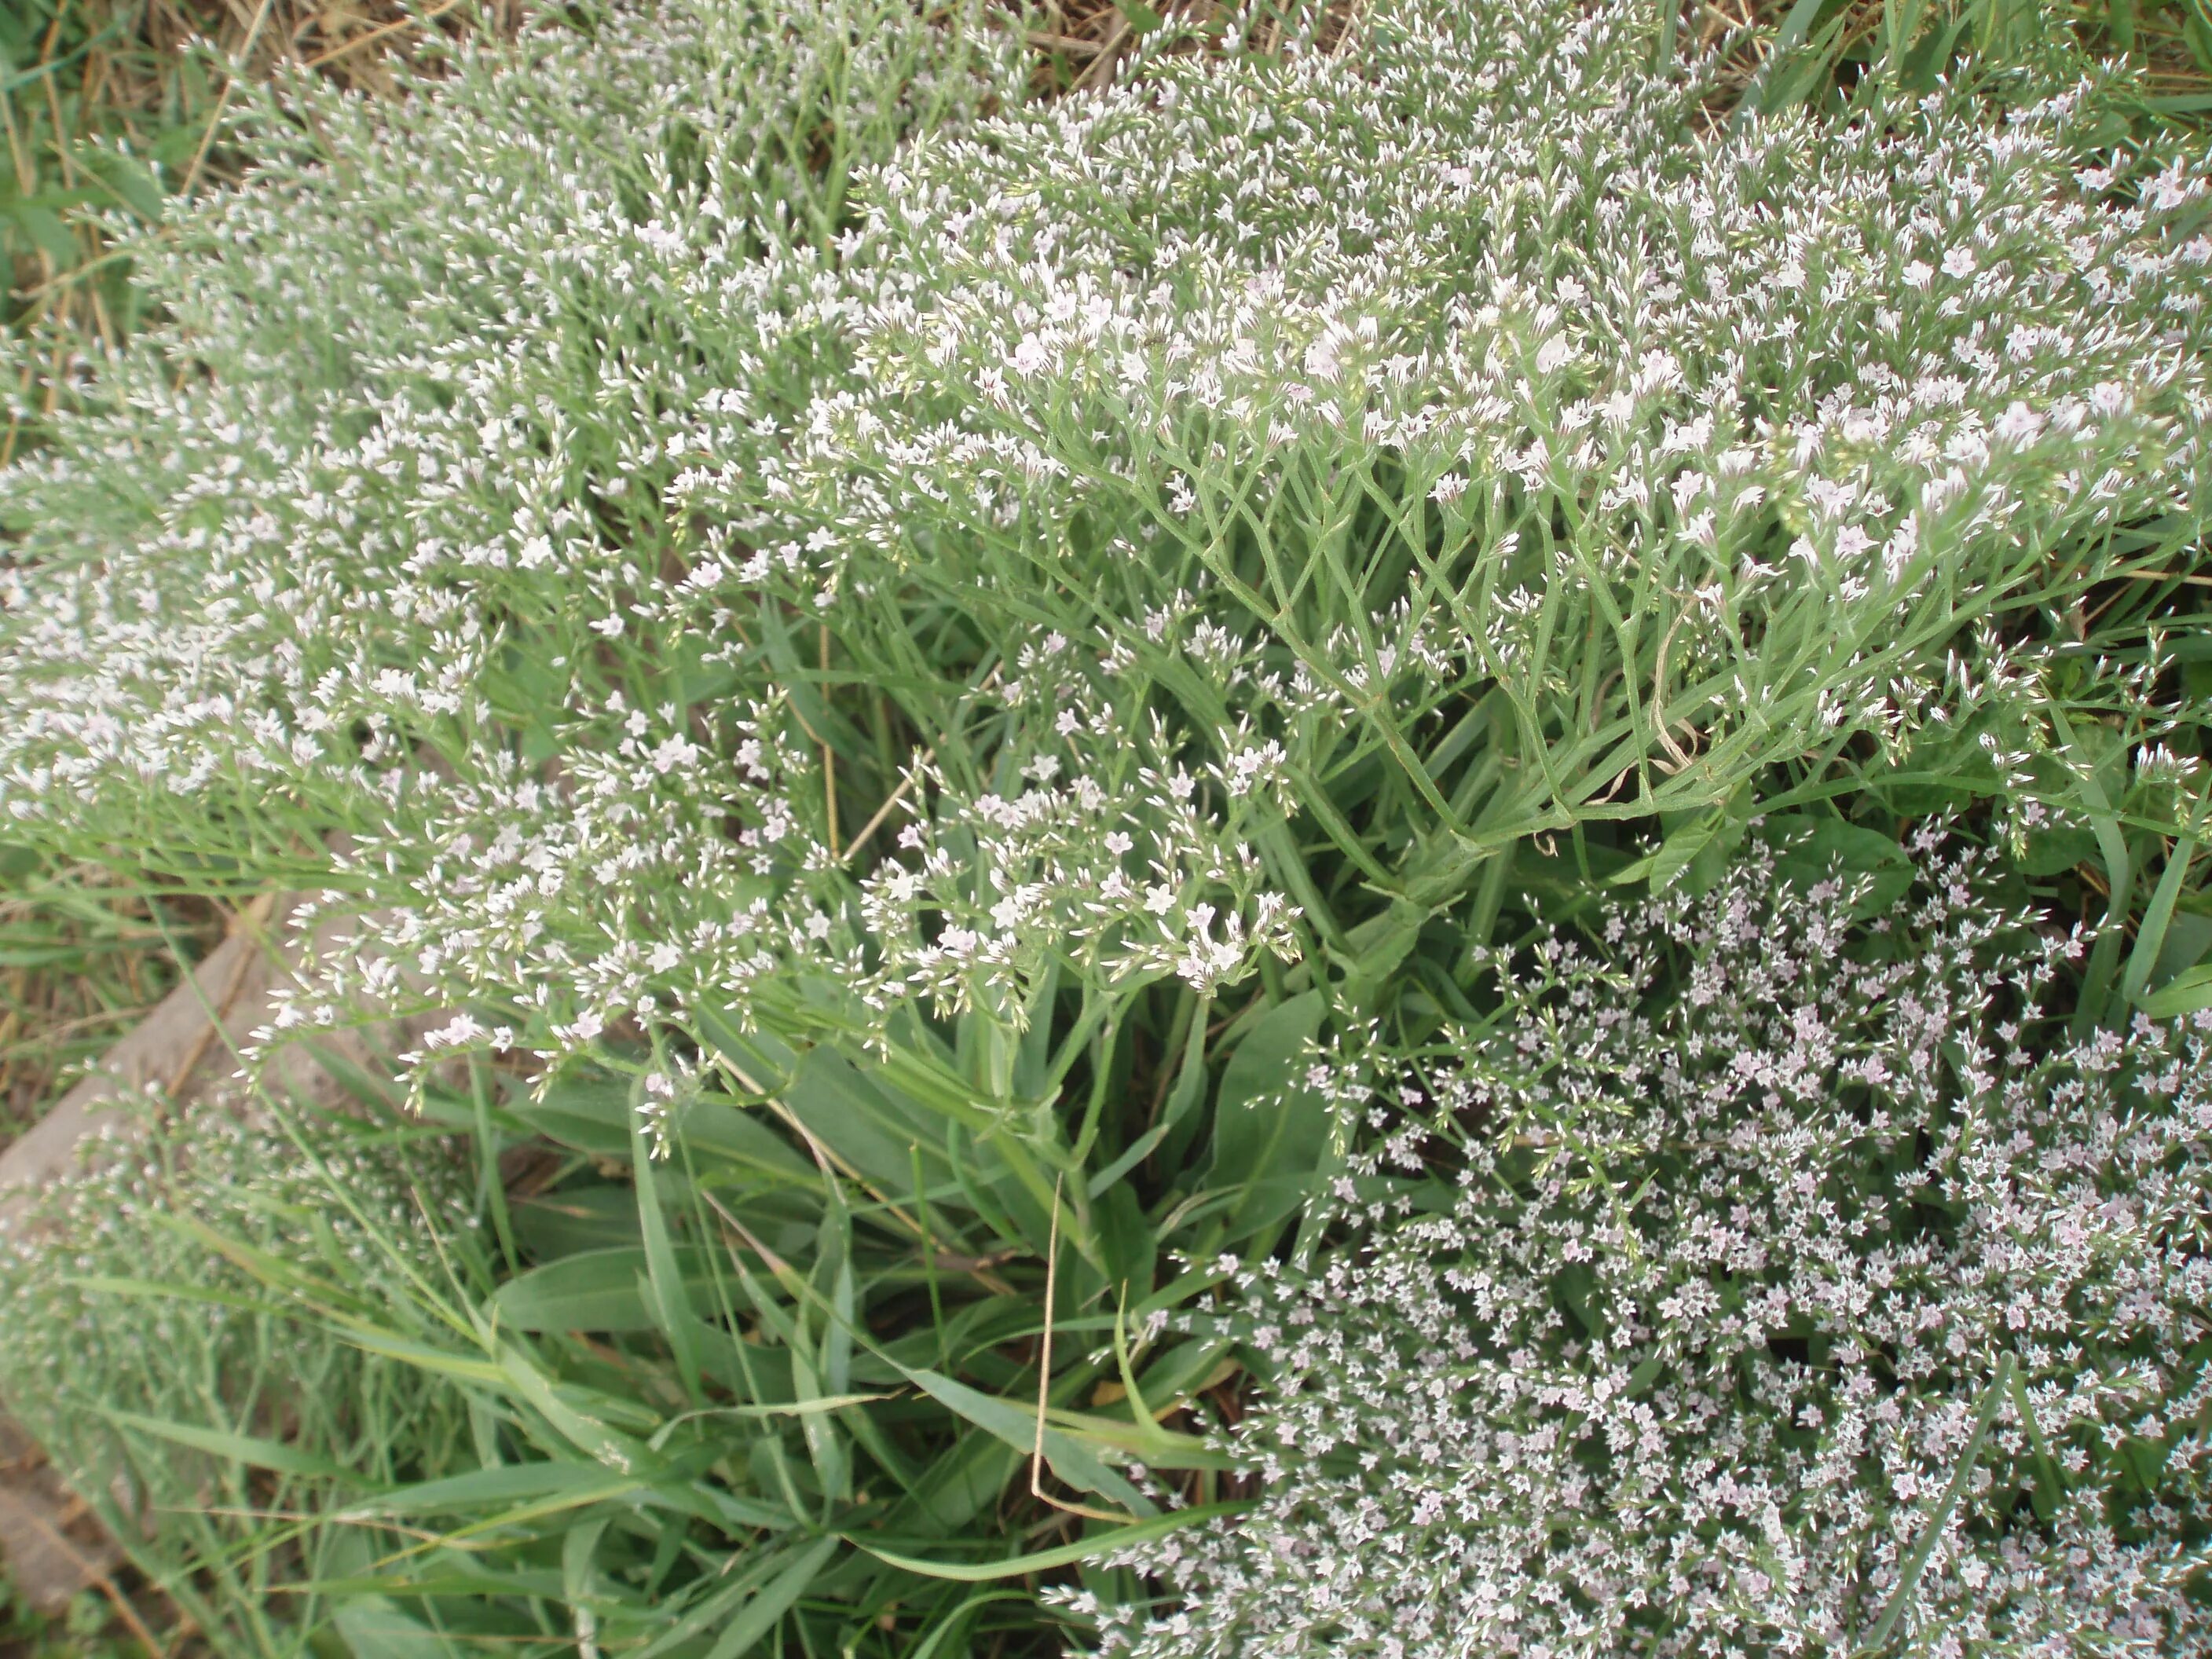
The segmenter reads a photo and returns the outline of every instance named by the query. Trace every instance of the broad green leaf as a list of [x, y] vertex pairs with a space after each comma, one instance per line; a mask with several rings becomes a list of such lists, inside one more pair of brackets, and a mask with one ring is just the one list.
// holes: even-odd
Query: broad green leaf
[[1231, 1237], [1242, 1237], [1294, 1211], [1302, 1194], [1298, 1180], [1316, 1167], [1325, 1148], [1328, 1121], [1327, 1103], [1304, 1082], [1304, 1051], [1318, 1031], [1325, 1007], [1321, 993], [1311, 991], [1268, 1010], [1231, 1054], [1218, 1086], [1210, 1184], [1217, 1188], [1242, 1187], [1244, 1190], [1228, 1212]]
[[1839, 876], [1847, 882], [1863, 884], [1867, 890], [1855, 908], [1855, 915], [1869, 915], [1887, 911], [1908, 889], [1913, 878], [1911, 862], [1901, 845], [1893, 837], [1830, 815], [1792, 814], [1767, 818], [1761, 825], [1762, 833], [1778, 849], [1777, 871], [1795, 885], [1805, 890]]
[[2096, 838], [2088, 830], [2064, 827], [2034, 830], [2027, 834], [2024, 852], [2017, 864], [2023, 874], [2035, 878], [2045, 878], [2063, 872], [2094, 860], [2099, 852]]
[[513, 1346], [503, 1346], [499, 1359], [499, 1370], [520, 1397], [539, 1413], [551, 1428], [571, 1445], [609, 1468], [622, 1473], [647, 1474], [658, 1480], [665, 1472], [661, 1462], [649, 1449], [564, 1397], [562, 1387], [544, 1374], [531, 1355]]
[[402, 1609], [398, 1603], [381, 1595], [365, 1595], [345, 1598], [334, 1614], [331, 1622], [354, 1659], [458, 1659], [462, 1650], [449, 1639]]
[[[2178, 906], [2167, 928], [2153, 976], [2154, 983], [2164, 985], [2188, 969], [2212, 957], [2212, 917]], [[2184, 894], [2185, 905], [2190, 896]]]
[[1041, 1443], [1046, 1460], [1061, 1479], [1082, 1490], [1098, 1493], [1126, 1506], [1140, 1516], [1153, 1513], [1153, 1504], [1070, 1433], [1047, 1425], [1040, 1437], [1034, 1402], [1024, 1407], [981, 1393], [933, 1371], [900, 1367], [910, 1381], [952, 1412], [1024, 1454], [1030, 1454]]
[[80, 146], [73, 155], [76, 164], [100, 179], [119, 200], [141, 218], [150, 223], [160, 220], [165, 193], [149, 170], [137, 158], [112, 150]]
[[607, 1157], [626, 1155], [629, 1143], [629, 1086], [617, 1079], [594, 1077], [564, 1080], [551, 1086], [540, 1099], [520, 1101], [508, 1107], [512, 1115], [532, 1129], [560, 1144]]
[[951, 1534], [963, 1528], [997, 1502], [1028, 1455], [1027, 1447], [1018, 1449], [993, 1434], [964, 1435], [929, 1465], [910, 1494], [891, 1511], [885, 1526], [895, 1533]]
[[886, 1192], [903, 1193], [911, 1183], [915, 1148], [921, 1148], [927, 1178], [934, 1180], [943, 1166], [942, 1127], [835, 1052], [820, 1047], [809, 1053], [781, 1096], [785, 1106], [835, 1157]]
[[[812, 1164], [756, 1111], [724, 1095], [710, 1092], [684, 1100], [671, 1114], [670, 1133], [694, 1156], [750, 1166], [811, 1183], [817, 1175]], [[510, 1116], [557, 1143], [605, 1157], [626, 1158], [631, 1148], [630, 1085], [621, 1079], [584, 1076], [553, 1085], [542, 1100], [518, 1102], [508, 1109]]]
[[[524, 1332], [566, 1332], [629, 1333], [659, 1329], [661, 1313], [638, 1288], [651, 1273], [647, 1253], [642, 1245], [589, 1251], [560, 1258], [529, 1270], [499, 1286], [490, 1305], [502, 1326]], [[695, 1312], [714, 1312], [708, 1246], [672, 1246], [670, 1266], [680, 1277]]]
[[2186, 838], [2176, 841], [2151, 900], [2138, 921], [2136, 941], [2122, 978], [2120, 995], [2129, 1003], [2139, 1002], [2154, 975], [2182, 888], [2197, 850], [2196, 842]]
[[1159, 1243], [1135, 1192], [1125, 1182], [1119, 1182], [1108, 1188], [1094, 1207], [1101, 1246], [1106, 1258], [1109, 1282], [1117, 1286], [1127, 1285], [1137, 1297], [1150, 1294]]
[[49, 208], [19, 200], [0, 209], [0, 228], [5, 228], [11, 220], [15, 231], [27, 240], [31, 248], [47, 255], [64, 269], [76, 264], [79, 252], [76, 239], [59, 215]]
[[511, 1211], [517, 1240], [530, 1257], [540, 1263], [600, 1249], [640, 1247], [641, 1237], [635, 1187], [627, 1182], [611, 1182], [595, 1185], [564, 1185], [540, 1196], [515, 1202]]
[[2143, 1013], [2154, 1018], [2172, 1018], [2212, 1008], [2212, 963], [2202, 963], [2182, 973], [2164, 986], [2139, 998], [2136, 1005]]
[[702, 1155], [813, 1183], [819, 1175], [815, 1165], [757, 1110], [722, 1094], [705, 1093], [684, 1102], [673, 1114], [671, 1133], [696, 1158]]
[[1668, 830], [1656, 852], [1625, 867], [1609, 878], [1613, 884], [1623, 884], [1642, 879], [1655, 896], [1672, 887], [1730, 826], [1729, 816], [1723, 809], [1715, 808], [1698, 813]]

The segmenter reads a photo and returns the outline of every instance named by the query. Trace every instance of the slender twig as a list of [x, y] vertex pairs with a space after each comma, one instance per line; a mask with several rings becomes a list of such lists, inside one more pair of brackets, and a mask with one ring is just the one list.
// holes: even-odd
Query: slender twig
[[908, 792], [920, 769], [933, 758], [933, 750], [925, 750], [916, 765], [854, 836], [838, 858], [840, 863], [848, 863], [859, 848], [900, 803]]
[[[840, 863], [849, 863], [857, 850], [905, 797], [920, 772], [934, 760], [934, 745], [922, 750], [906, 776], [851, 840], [839, 857]], [[989, 690], [1000, 678], [1001, 666], [995, 666], [979, 690]]]

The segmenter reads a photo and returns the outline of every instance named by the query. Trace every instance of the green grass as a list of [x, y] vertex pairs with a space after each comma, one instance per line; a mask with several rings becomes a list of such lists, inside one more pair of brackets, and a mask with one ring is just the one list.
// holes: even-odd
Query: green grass
[[[1731, 106], [1776, 109], [1795, 104], [1840, 111], [1879, 86], [1923, 94], [1939, 76], [1974, 75], [1996, 84], [2020, 70], [2039, 70], [2076, 52], [2127, 61], [2133, 66], [2119, 100], [2140, 138], [2195, 132], [2212, 112], [2212, 13], [2197, 0], [2088, 0], [2055, 4], [2047, 0], [1756, 0], [1730, 91], [1742, 100]], [[1709, 43], [1733, 33], [1746, 14], [1705, 4], [1681, 26]], [[1763, 65], [1765, 73], [1746, 98], [1746, 85]]]

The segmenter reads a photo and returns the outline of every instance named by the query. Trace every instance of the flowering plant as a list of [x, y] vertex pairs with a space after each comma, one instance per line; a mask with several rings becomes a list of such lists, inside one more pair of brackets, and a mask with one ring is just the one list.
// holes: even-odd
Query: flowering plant
[[[108, 1108], [155, 1121], [122, 1146], [88, 1145], [82, 1169], [11, 1216], [0, 1254], [0, 1396], [11, 1419], [29, 1432], [143, 1578], [225, 1652], [296, 1654], [331, 1601], [298, 1581], [343, 1577], [393, 1539], [343, 1508], [391, 1486], [474, 1467], [462, 1403], [432, 1374], [350, 1340], [341, 1322], [419, 1303], [455, 1259], [469, 1260], [477, 1212], [465, 1171], [441, 1138], [280, 1110], [228, 1088], [167, 1119], [156, 1091]], [[341, 1614], [340, 1629], [359, 1629], [360, 1607]]]
[[[748, 7], [672, 4], [532, 37], [526, 67], [462, 52], [449, 78], [395, 106], [301, 88], [260, 173], [143, 257], [175, 319], [130, 356], [85, 366], [89, 412], [0, 485], [24, 542], [6, 588], [0, 803], [21, 833], [219, 888], [239, 869], [307, 882], [360, 922], [290, 1023], [459, 1004], [445, 1046], [514, 1046], [560, 1060], [615, 1028], [727, 1014], [805, 1036], [788, 986], [872, 1041], [908, 1005], [1022, 1029], [1052, 963], [1106, 999], [1169, 973], [1201, 996], [1315, 953], [1364, 988], [1531, 834], [1719, 807], [1782, 766], [1810, 787], [1897, 760], [1922, 731], [1975, 738], [1978, 787], [2078, 807], [2064, 716], [2149, 709], [2179, 616], [2170, 566], [2204, 521], [2204, 181], [2193, 166], [2104, 151], [2094, 83], [2030, 100], [1998, 124], [1957, 93], [1838, 123], [1784, 115], [1704, 131], [1711, 62], [1653, 70], [1640, 9], [1378, 11], [1329, 52], [1177, 55], [1166, 29], [1112, 90], [1042, 106], [1024, 101], [1010, 50], [981, 13], [927, 24], [899, 6], [823, 0], [770, 27]], [[2095, 677], [2069, 609], [2099, 584], [2134, 577]]]
[[2079, 945], [1994, 902], [1985, 857], [1929, 853], [1912, 895], [1862, 923], [1844, 882], [1793, 885], [1756, 859], [1698, 905], [1674, 896], [1614, 912], [1596, 949], [1558, 937], [1490, 958], [1501, 993], [1496, 1016], [1411, 1055], [1346, 1044], [1326, 1060], [1329, 1092], [1372, 1122], [1376, 1145], [1337, 1185], [1333, 1208], [1354, 1242], [1310, 1267], [1249, 1262], [1212, 1332], [1234, 1336], [1265, 1383], [1224, 1442], [1260, 1485], [1251, 1511], [1130, 1554], [1176, 1592], [1167, 1608], [1103, 1610], [1104, 1651], [1154, 1658], [1252, 1654], [2175, 1653], [2206, 1637], [2197, 1594], [2212, 1545], [2206, 1314], [2212, 1190], [2212, 1017], [2053, 1041], [2055, 970]]
[[[1440, 1137], [1488, 1098], [1545, 1108], [1522, 1145], [1465, 1144], [1466, 1195], [1379, 1251], [1491, 1250], [1542, 1400], [1477, 1368], [1504, 1430], [1558, 1454], [1438, 1533], [1500, 1565], [1628, 1454], [1593, 1440], [1669, 1404], [1633, 1517], [1560, 1552], [1510, 1606], [1560, 1642], [1662, 1629], [1616, 1583], [1756, 1645], [1869, 1630], [1852, 1586], [1877, 1585], [1889, 1636], [1960, 1601], [1983, 1542], [2021, 1552], [1990, 1638], [2057, 1627], [2059, 1572], [1978, 1481], [2033, 1415], [2050, 1449], [2033, 1537], [2087, 1540], [2071, 1595], [2123, 1631], [2189, 1631], [2179, 1581], [2108, 1504], [2083, 1395], [1965, 1302], [1924, 1376], [1848, 1358], [1907, 1414], [1887, 1420], [1793, 1322], [1982, 1294], [1975, 1246], [1872, 1189], [1820, 1231], [1822, 1157], [1925, 1168], [1970, 1202], [2000, 1176], [1942, 1102], [2063, 1138], [2009, 1053], [1936, 1087], [1899, 997], [1966, 997], [1959, 951], [2000, 948], [1969, 902], [1917, 923], [1937, 955], [1856, 966], [1805, 1006], [1860, 1047], [1932, 1149], [1812, 1103], [1678, 1166], [1657, 1118], [1690, 1101], [1607, 1091], [1622, 1032], [1720, 1040], [1636, 1007], [1641, 968], [1553, 956], [1559, 1004], [1494, 976], [1496, 944], [1589, 912], [1598, 878], [1711, 893], [1759, 817], [1816, 808], [1894, 863], [1896, 823], [1960, 794], [2053, 906], [2100, 893], [2106, 921], [2069, 991], [2077, 1033], [2180, 980], [2212, 943], [2189, 880], [2202, 831], [2201, 609], [2212, 203], [2202, 157], [2114, 140], [2107, 70], [1902, 95], [1880, 76], [1836, 119], [1748, 104], [1717, 120], [1723, 58], [1673, 49], [1645, 5], [1258, 8], [1240, 21], [1120, 8], [1133, 46], [1112, 85], [1036, 98], [1022, 30], [981, 0], [596, 0], [544, 13], [513, 57], [471, 45], [376, 106], [304, 85], [259, 103], [260, 168], [138, 254], [167, 319], [128, 354], [88, 362], [52, 444], [0, 474], [0, 510], [21, 536], [0, 583], [0, 809], [16, 837], [217, 897], [280, 884], [312, 891], [317, 952], [258, 1041], [431, 1014], [406, 1067], [422, 1109], [476, 1137], [486, 1171], [526, 1139], [550, 1191], [482, 1184], [500, 1254], [425, 1328], [353, 1329], [465, 1392], [487, 1470], [466, 1560], [483, 1632], [534, 1646], [734, 1655], [792, 1625], [810, 1652], [939, 1653], [985, 1616], [965, 1579], [1049, 1571], [1189, 1525], [1127, 1462], [1218, 1497], [1225, 1455], [1174, 1422], [1253, 1361], [1293, 1380], [1278, 1422], [1299, 1422], [1295, 1344], [1178, 1327], [1232, 1261], [1290, 1253], [1394, 1343], [1449, 1301], [1390, 1311], [1320, 1261], [1332, 1182], [1384, 1203], [1334, 1094], [1415, 1085]], [[1775, 1209], [1781, 1273], [1727, 1331], [1653, 1279], [1702, 1180]], [[1187, 1635], [1235, 1644], [1249, 1528], [1188, 1546]], [[2185, 1312], [2126, 1302], [2095, 1329], [2150, 1345], [2142, 1401], [2191, 1387], [2167, 1361]], [[1493, 1035], [1573, 1015], [1591, 1045], [1501, 1082]], [[1758, 898], [1738, 902], [1843, 949], [1836, 899]], [[1862, 1217], [1921, 1265], [1880, 1286], [1853, 1249]], [[1775, 1527], [1696, 1482], [1737, 1452]], [[1252, 1627], [1320, 1644], [1334, 1626], [1287, 1593]], [[1808, 1471], [1848, 1417], [1880, 1475]], [[1517, 1280], [1556, 1243], [1581, 1314]], [[1403, 1613], [1377, 1541], [1369, 1621], [1387, 1645]], [[2185, 1519], [2186, 1448], [2136, 1479]], [[1830, 1073], [1771, 1034], [1778, 1098]], [[2094, 1044], [2045, 1063], [2101, 1112]], [[1679, 897], [1653, 921], [1674, 951], [1702, 950]], [[2183, 1119], [2142, 1142], [2193, 1170]], [[1813, 1194], [1766, 1193], [1775, 1143]], [[1470, 1587], [1465, 1628], [1510, 1635]]]

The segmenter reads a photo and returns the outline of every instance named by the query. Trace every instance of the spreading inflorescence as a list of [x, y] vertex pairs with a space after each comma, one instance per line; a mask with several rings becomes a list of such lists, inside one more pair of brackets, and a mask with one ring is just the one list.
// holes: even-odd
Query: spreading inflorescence
[[1502, 1011], [1416, 1060], [1351, 1046], [1324, 1058], [1317, 1081], [1374, 1127], [1377, 1150], [1339, 1183], [1334, 1212], [1352, 1235], [1340, 1255], [1306, 1270], [1249, 1264], [1216, 1324], [1249, 1352], [1268, 1381], [1224, 1443], [1260, 1486], [1250, 1513], [1131, 1553], [1176, 1593], [1170, 1607], [1103, 1609], [1104, 1650], [1139, 1659], [1313, 1655], [1936, 1654], [2179, 1653], [2208, 1638], [2207, 1612], [2190, 1589], [2207, 1564], [2212, 1197], [2212, 1017], [2068, 1041], [2044, 1001], [2074, 939], [2043, 936], [1991, 900], [1985, 858], [1929, 855], [1916, 896], [1870, 920], [1847, 883], [1795, 886], [1756, 860], [1702, 902], [1662, 898], [1615, 914], [1595, 948], [1559, 938], [1495, 957]]
[[[518, 65], [462, 52], [445, 80], [374, 108], [307, 88], [268, 121], [262, 170], [143, 255], [171, 318], [131, 356], [82, 365], [87, 412], [0, 483], [24, 548], [4, 577], [0, 805], [22, 833], [100, 857], [121, 847], [191, 882], [237, 858], [356, 918], [276, 1030], [443, 1005], [436, 1049], [494, 1044], [559, 1056], [701, 1011], [886, 1030], [899, 1013], [976, 1011], [1016, 1031], [1053, 970], [1121, 988], [1172, 974], [1204, 995], [1352, 935], [1300, 869], [1315, 853], [1403, 897], [1406, 930], [1465, 895], [1496, 848], [1575, 822], [1712, 805], [1771, 763], [1900, 750], [1927, 729], [1978, 738], [1995, 793], [2033, 793], [2068, 596], [2193, 535], [2205, 508], [2203, 177], [2095, 150], [2094, 85], [2053, 92], [2000, 123], [1959, 94], [1836, 123], [1776, 117], [1706, 131], [1704, 63], [1655, 71], [1639, 8], [1378, 7], [1332, 52], [1176, 52], [1168, 28], [1109, 92], [1026, 104], [1017, 43], [985, 12], [833, 0], [778, 9], [674, 1], [529, 34]], [[2069, 698], [2126, 702], [2160, 672], [2156, 640], [2126, 669], [2068, 678]]]
[[[1128, 1658], [2179, 1651], [2203, 1639], [2212, 1026], [2058, 1030], [2045, 1007], [2072, 940], [1994, 904], [1986, 860], [1922, 843], [1912, 902], [1720, 861], [1784, 775], [1797, 805], [1914, 773], [1990, 801], [1995, 843], [2094, 811], [2119, 944], [2136, 845], [2174, 836], [2124, 991], [2155, 970], [2204, 820], [2172, 821], [2191, 760], [2167, 648], [2212, 510], [2212, 168], [2112, 138], [2102, 76], [1905, 100], [1871, 75], [1847, 114], [1712, 114], [1718, 59], [1655, 52], [1650, 5], [1375, 3], [1303, 39], [1157, 17], [1110, 88], [1039, 100], [1012, 13], [985, 0], [585, 0], [370, 105], [307, 83], [255, 95], [255, 173], [136, 246], [158, 321], [131, 352], [82, 362], [52, 441], [0, 472], [0, 808], [13, 837], [191, 893], [306, 890], [311, 960], [258, 1040], [433, 1011], [414, 1071], [489, 1049], [544, 1089], [584, 1055], [638, 1075], [562, 1171], [632, 1206], [597, 1261], [640, 1306], [511, 1320], [488, 1267], [410, 1256], [468, 1210], [437, 1171], [426, 1230], [397, 1162], [208, 1120], [185, 1168], [129, 1164], [56, 1205], [73, 1258], [0, 1257], [0, 1382], [87, 1478], [140, 1470], [149, 1502], [221, 1470], [251, 1510], [263, 1474], [410, 1479], [359, 1400], [452, 1408], [395, 1382], [402, 1350], [473, 1389], [470, 1434], [544, 1419], [532, 1449], [636, 1474], [557, 1552], [584, 1651], [608, 1584], [589, 1565], [685, 1482], [726, 1488], [644, 1553], [625, 1620], [735, 1604], [685, 1528], [837, 1564], [727, 1628], [856, 1597], [875, 1640], [945, 1644], [988, 1596], [939, 1613], [851, 1540], [958, 1487], [935, 1571], [1025, 1529], [1050, 1478], [1139, 1508], [1139, 1492], [1079, 1443], [1189, 1451], [1118, 1395], [1066, 1358], [1169, 1255], [1254, 1249], [1205, 1336], [1255, 1374], [1229, 1449], [1256, 1495], [1249, 1513], [1125, 1551], [1179, 1606], [1060, 1598]], [[1583, 870], [1658, 822], [1667, 845], [1632, 873], [1698, 887], [1618, 915], [1600, 939], [1483, 957], [1509, 902], [1546, 914], [1525, 848], [1569, 831]], [[692, 1307], [692, 1254], [759, 1264], [799, 1312]], [[642, 1321], [673, 1367], [650, 1385], [555, 1328], [562, 1318]], [[753, 1105], [767, 1204], [690, 1156]], [[757, 1346], [821, 1400], [720, 1404]], [[369, 1317], [379, 1296], [484, 1349], [463, 1364]], [[185, 1350], [222, 1437], [161, 1432]], [[118, 1314], [203, 1268], [219, 1284], [204, 1316]], [[990, 1512], [991, 1469], [1030, 1451], [1029, 1494]], [[1200, 1270], [1155, 1291], [1143, 1336], [1212, 1281]], [[1325, 1099], [1341, 1115], [1325, 1150], [1279, 1132]], [[1304, 1091], [1266, 1073], [1327, 1020]], [[544, 1376], [587, 1364], [600, 1425]], [[1179, 1401], [1210, 1382], [1143, 1346]], [[1289, 1220], [1316, 1167], [1334, 1208]], [[181, 1194], [204, 1229], [149, 1220]]]

